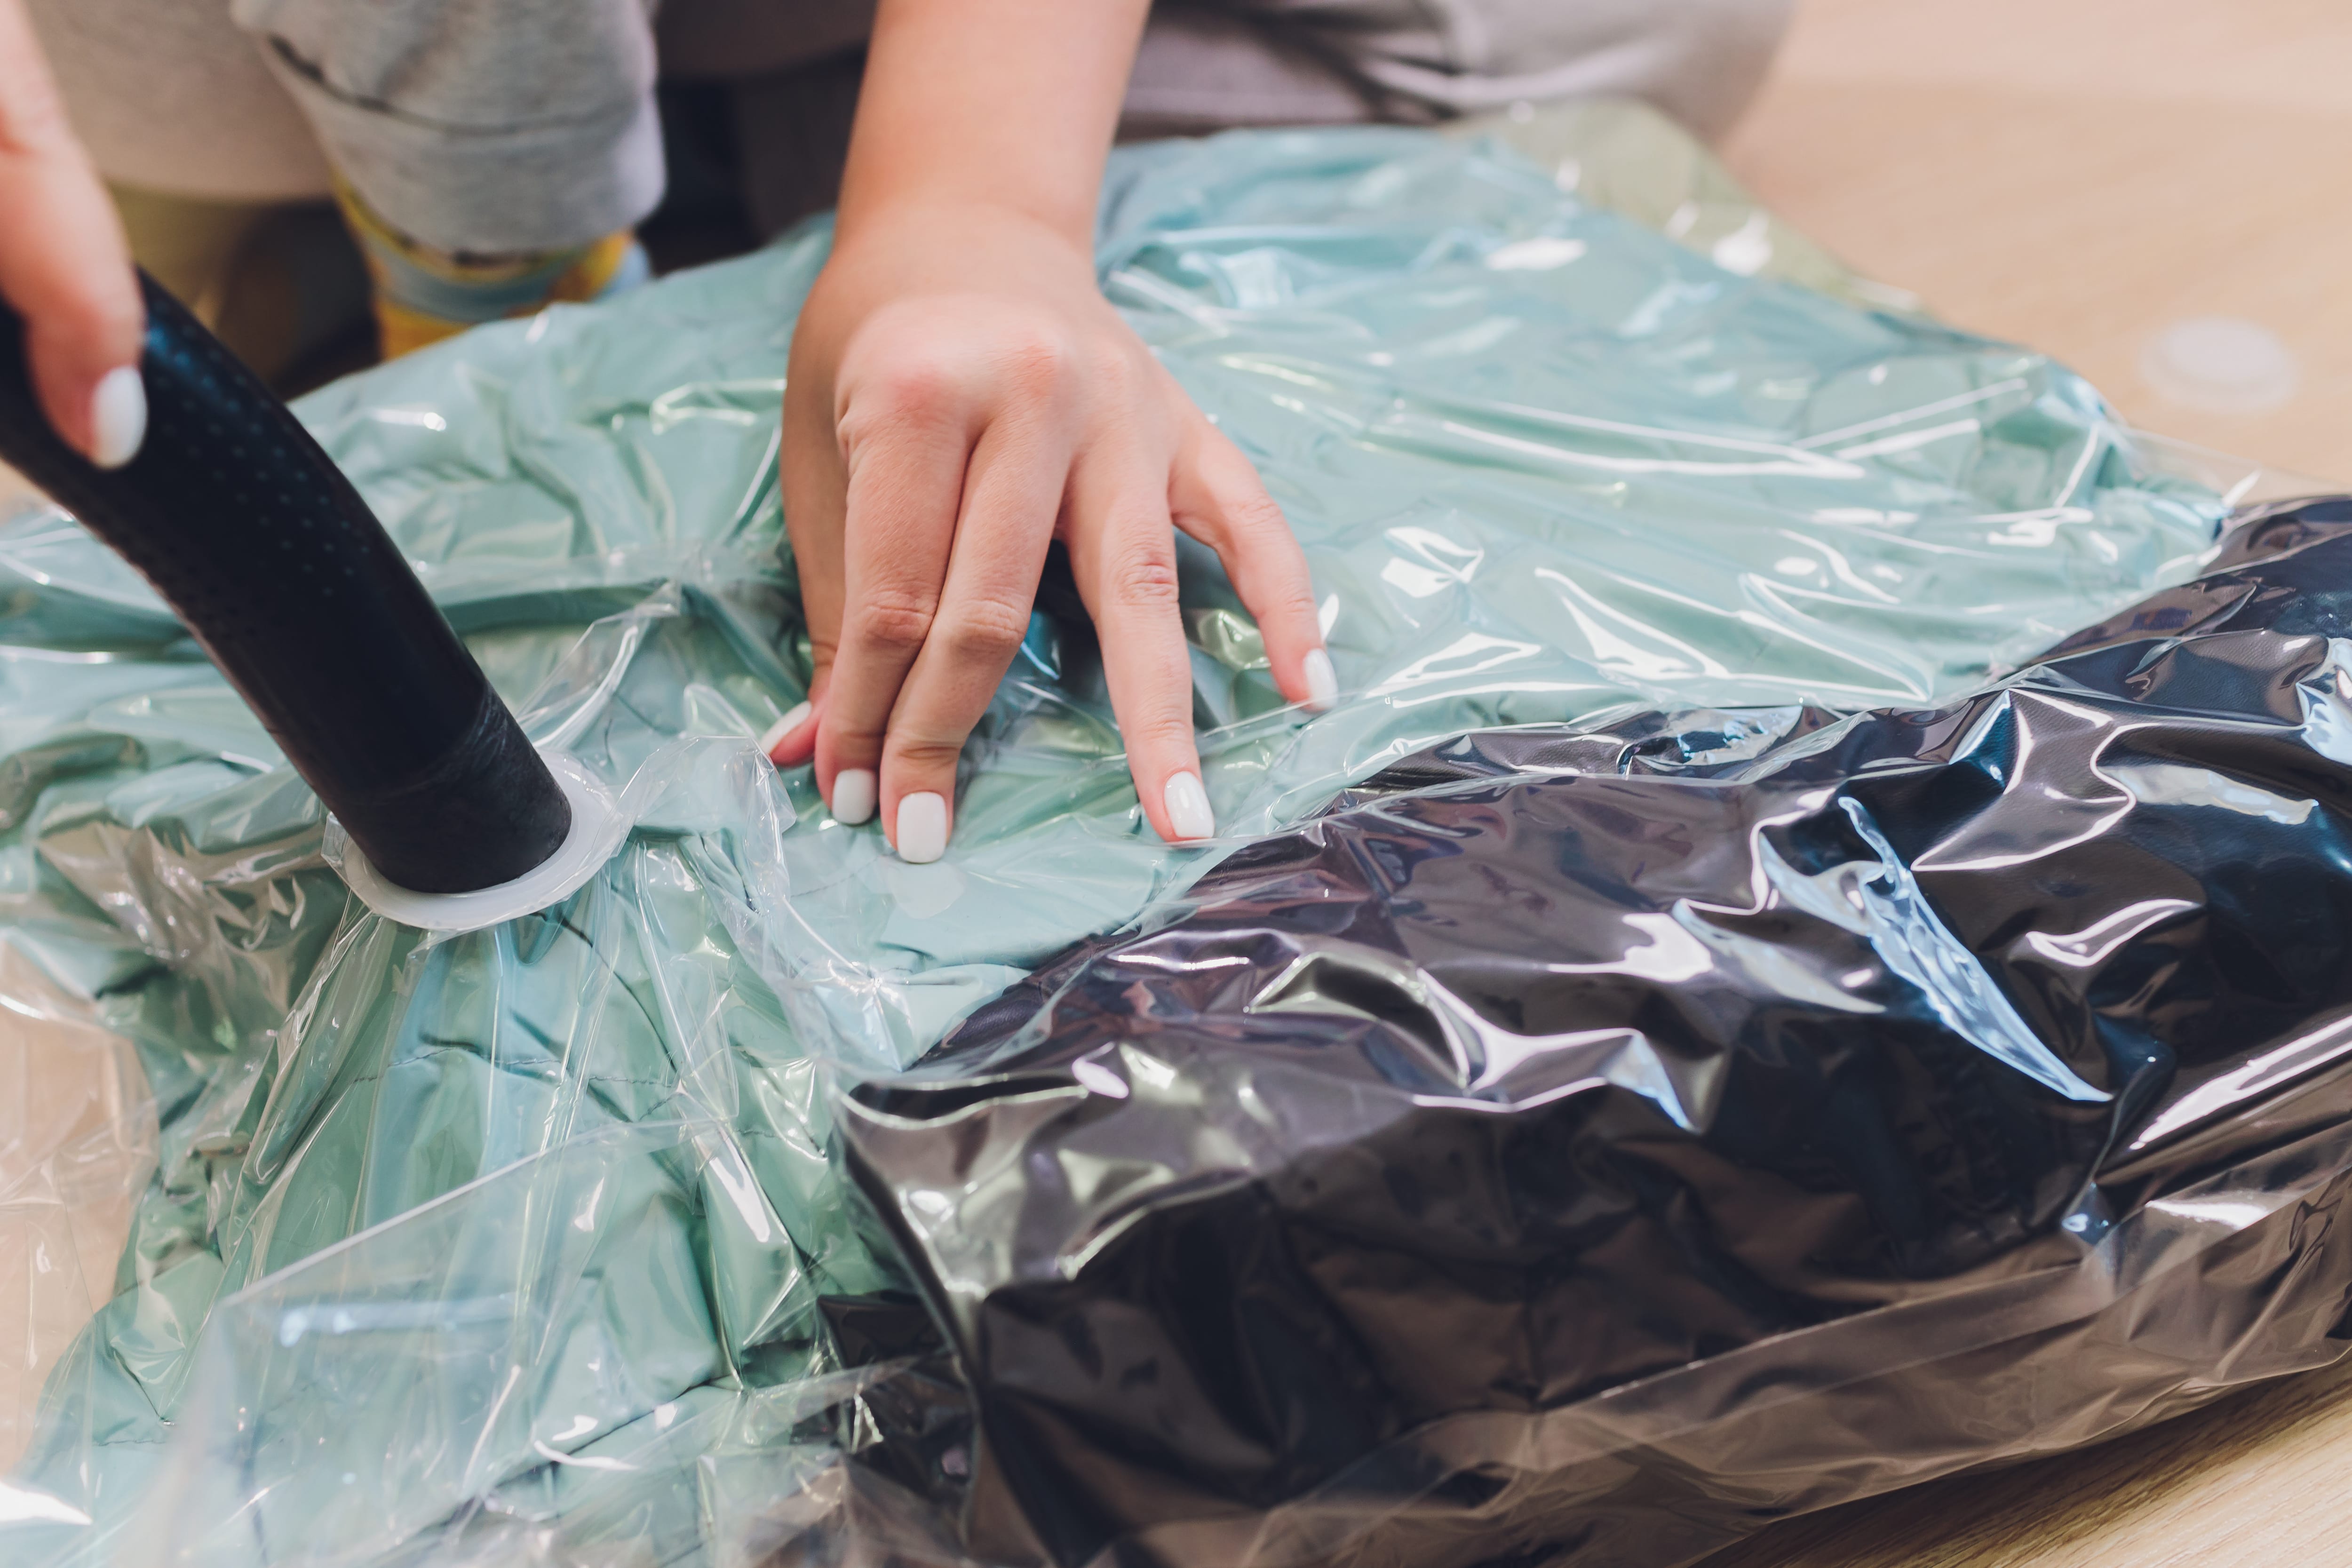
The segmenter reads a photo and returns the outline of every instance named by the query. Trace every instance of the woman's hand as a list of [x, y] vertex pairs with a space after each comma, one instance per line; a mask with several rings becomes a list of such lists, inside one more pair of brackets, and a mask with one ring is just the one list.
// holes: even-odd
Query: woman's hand
[[809, 710], [773, 738], [772, 755], [787, 766], [814, 755], [819, 785], [838, 820], [861, 823], [877, 809], [899, 856], [917, 862], [939, 858], [950, 830], [957, 757], [1024, 637], [1048, 544], [1061, 539], [1100, 639], [1105, 672], [1140, 801], [1155, 828], [1171, 842], [1210, 837], [1215, 829], [1192, 739], [1191, 662], [1178, 606], [1174, 528], [1213, 548], [1260, 626], [1276, 683], [1292, 700], [1328, 704], [1335, 687], [1302, 554], [1248, 461], [1202, 415], [1101, 296], [1088, 253], [1055, 226], [1003, 206], [914, 204], [864, 214], [842, 237], [802, 316], [793, 347], [784, 415], [784, 499], [816, 663]]
[[819, 785], [839, 821], [865, 822], [878, 806], [887, 837], [906, 860], [936, 860], [950, 832], [957, 758], [1024, 637], [1048, 544], [1061, 539], [1099, 638], [1108, 686], [1143, 810], [1164, 839], [1206, 838], [1215, 828], [1192, 737], [1191, 662], [1179, 616], [1173, 531], [1180, 527], [1215, 550], [1260, 626], [1277, 685], [1293, 700], [1328, 701], [1334, 687], [1302, 556], [1248, 462], [1198, 411], [1100, 295], [1089, 255], [1099, 181], [1150, 0], [880, 0], [845, 177], [834, 252], [802, 315], [793, 346], [782, 431], [785, 503], [815, 659], [810, 705], [767, 737], [780, 764], [814, 758]]
[[101, 467], [119, 467], [134, 457], [145, 432], [146, 405], [138, 366], [144, 327], [143, 310], [119, 217], [88, 158], [68, 124], [58, 90], [18, 0], [0, 0], [0, 295], [25, 318], [31, 374], [51, 424], [65, 440]]

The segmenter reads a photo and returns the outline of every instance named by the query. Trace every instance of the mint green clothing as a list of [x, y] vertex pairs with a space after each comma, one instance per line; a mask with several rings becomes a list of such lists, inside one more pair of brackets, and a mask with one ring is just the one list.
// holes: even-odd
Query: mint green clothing
[[2215, 496], [2145, 470], [2093, 390], [2038, 354], [1727, 270], [1577, 200], [1509, 153], [1414, 131], [1247, 133], [1129, 149], [1115, 160], [1099, 239], [1103, 287], [1188, 389], [1255, 459], [1307, 551], [1343, 691], [1322, 717], [1282, 706], [1250, 622], [1205, 553], [1182, 562], [1202, 752], [1225, 846], [1173, 852], [1141, 820], [1084, 629], [1041, 617], [969, 754], [956, 841], [938, 865], [899, 865], [874, 829], [831, 822], [803, 771], [775, 773], [751, 741], [801, 697], [805, 665], [776, 493], [777, 417], [793, 313], [825, 255], [821, 226], [752, 258], [673, 278], [621, 300], [491, 328], [325, 390], [301, 412], [361, 486], [536, 737], [560, 740], [621, 790], [638, 824], [625, 849], [574, 899], [494, 930], [435, 941], [365, 912], [320, 861], [318, 805], [140, 584], [54, 514], [0, 528], [0, 936], [143, 1054], [163, 1128], [161, 1173], [141, 1207], [114, 1297], [49, 1383], [37, 1446], [13, 1484], [40, 1505], [0, 1531], [9, 1563], [94, 1562], [159, 1546], [186, 1563], [726, 1562], [820, 1515], [828, 1447], [800, 1420], [840, 1392], [818, 1303], [893, 1279], [826, 1156], [828, 1075], [901, 1066], [962, 1013], [1071, 940], [1137, 919], [1234, 841], [1298, 819], [1348, 782], [1458, 731], [1689, 705], [1917, 703], [1958, 691], [2200, 563], [2224, 510]]

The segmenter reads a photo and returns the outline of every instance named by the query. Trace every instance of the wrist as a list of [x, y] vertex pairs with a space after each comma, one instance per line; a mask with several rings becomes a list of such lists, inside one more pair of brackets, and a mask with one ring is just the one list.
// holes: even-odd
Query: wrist
[[919, 274], [943, 284], [1023, 274], [1043, 278], [1081, 273], [1091, 281], [1094, 264], [1091, 229], [1077, 235], [1018, 205], [961, 195], [940, 195], [908, 193], [886, 202], [866, 204], [838, 215], [833, 249], [835, 257], [856, 256], [857, 268], [877, 279]]
[[845, 200], [836, 215], [835, 249], [854, 248], [879, 240], [919, 246], [935, 250], [961, 249], [978, 244], [1013, 242], [1061, 247], [1090, 258], [1094, 237], [1094, 215], [1040, 210], [1039, 205], [1016, 198], [919, 188], [870, 195], [856, 202]]

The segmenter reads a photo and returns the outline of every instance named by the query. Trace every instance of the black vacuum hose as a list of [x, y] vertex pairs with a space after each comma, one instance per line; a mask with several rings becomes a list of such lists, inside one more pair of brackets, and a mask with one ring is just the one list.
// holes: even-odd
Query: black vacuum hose
[[0, 453], [139, 570], [217, 663], [295, 766], [385, 879], [421, 893], [466, 892], [513, 879], [549, 858], [568, 835], [572, 810], [560, 787], [364, 501], [290, 412], [191, 314], [142, 273], [148, 323], [142, 366], [150, 417], [140, 454], [121, 469], [100, 471], [53, 434], [30, 384], [22, 319], [0, 303]]

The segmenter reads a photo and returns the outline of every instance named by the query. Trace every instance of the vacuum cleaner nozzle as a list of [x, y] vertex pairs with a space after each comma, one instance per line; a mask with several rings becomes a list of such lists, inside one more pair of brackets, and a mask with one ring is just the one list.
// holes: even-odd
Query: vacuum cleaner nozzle
[[149, 423], [139, 454], [122, 467], [101, 470], [56, 436], [38, 404], [26, 366], [23, 320], [0, 304], [0, 453], [141, 571], [208, 652], [379, 875], [423, 895], [463, 893], [517, 880], [557, 854], [572, 829], [572, 803], [365, 502], [289, 409], [185, 309], [142, 273], [148, 323], [142, 364]]

